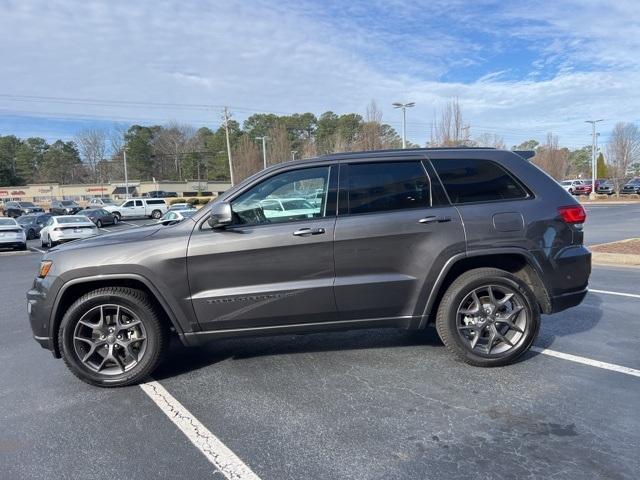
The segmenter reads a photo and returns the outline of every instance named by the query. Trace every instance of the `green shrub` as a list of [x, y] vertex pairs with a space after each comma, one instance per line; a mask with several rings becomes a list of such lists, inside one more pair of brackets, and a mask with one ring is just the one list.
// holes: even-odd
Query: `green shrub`
[[199, 203], [199, 199], [195, 197], [191, 198], [189, 198], [185, 201], [191, 205], [197, 205]]
[[184, 203], [187, 201], [183, 198], [173, 198], [175, 199], [171, 199], [169, 203], [171, 205], [178, 203]]

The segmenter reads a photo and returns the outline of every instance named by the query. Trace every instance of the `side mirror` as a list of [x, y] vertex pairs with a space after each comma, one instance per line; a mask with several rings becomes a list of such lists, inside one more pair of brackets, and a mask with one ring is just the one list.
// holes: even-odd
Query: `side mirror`
[[232, 223], [232, 213], [231, 204], [227, 202], [218, 202], [211, 205], [211, 213], [210, 217], [208, 221], [209, 225], [213, 228], [221, 228]]

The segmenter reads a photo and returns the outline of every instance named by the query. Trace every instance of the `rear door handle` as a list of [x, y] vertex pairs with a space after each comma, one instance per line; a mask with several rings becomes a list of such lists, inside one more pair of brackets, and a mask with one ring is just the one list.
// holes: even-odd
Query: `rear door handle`
[[309, 228], [301, 228], [301, 229], [294, 231], [293, 234], [295, 236], [302, 236], [317, 235], [326, 233], [324, 228], [317, 228], [313, 229]]
[[427, 217], [421, 218], [418, 222], [423, 224], [432, 223], [442, 223], [451, 221], [451, 217], [447, 216], [429, 216]]

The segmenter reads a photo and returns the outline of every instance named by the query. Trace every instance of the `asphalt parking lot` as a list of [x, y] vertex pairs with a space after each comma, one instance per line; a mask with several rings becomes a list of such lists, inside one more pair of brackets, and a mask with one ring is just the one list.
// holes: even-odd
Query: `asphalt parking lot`
[[[204, 347], [185, 349], [176, 343], [151, 384], [144, 388], [98, 389], [80, 382], [31, 339], [24, 298], [40, 261], [39, 242], [30, 242], [31, 252], [0, 253], [0, 478], [172, 478], [353, 479], [442, 479], [585, 478], [637, 479], [640, 463], [636, 445], [640, 444], [640, 327], [640, 271], [632, 268], [594, 266], [589, 293], [582, 306], [544, 318], [536, 347], [517, 364], [500, 369], [478, 369], [456, 362], [445, 350], [432, 329], [420, 333], [384, 329], [217, 341]], [[640, 236], [640, 227], [629, 220], [640, 213], [640, 206], [590, 207], [585, 240], [590, 244]], [[114, 229], [134, 228], [143, 222], [128, 222]]]

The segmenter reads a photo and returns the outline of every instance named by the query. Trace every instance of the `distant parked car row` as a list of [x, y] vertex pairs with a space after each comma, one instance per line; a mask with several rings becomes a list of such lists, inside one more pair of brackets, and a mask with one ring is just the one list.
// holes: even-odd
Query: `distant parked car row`
[[176, 198], [178, 197], [177, 192], [165, 191], [160, 190], [156, 191], [152, 191], [142, 194], [142, 198]]
[[[592, 190], [592, 184], [591, 180], [586, 180], [574, 179], [560, 182], [560, 185], [568, 192], [573, 195], [589, 195]], [[597, 179], [595, 182], [595, 190], [597, 194], [602, 194], [611, 195], [616, 193], [614, 182], [612, 180], [604, 179]], [[640, 177], [636, 177], [626, 182], [619, 192], [621, 195], [630, 194], [640, 194]]]

